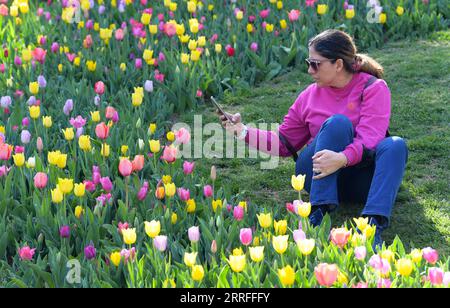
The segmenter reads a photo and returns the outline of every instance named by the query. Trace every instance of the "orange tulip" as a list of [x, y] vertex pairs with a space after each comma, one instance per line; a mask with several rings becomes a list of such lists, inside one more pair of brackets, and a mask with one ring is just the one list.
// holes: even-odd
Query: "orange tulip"
[[142, 155], [136, 155], [133, 161], [132, 162], [132, 171], [139, 171], [143, 169], [144, 165], [144, 156]]

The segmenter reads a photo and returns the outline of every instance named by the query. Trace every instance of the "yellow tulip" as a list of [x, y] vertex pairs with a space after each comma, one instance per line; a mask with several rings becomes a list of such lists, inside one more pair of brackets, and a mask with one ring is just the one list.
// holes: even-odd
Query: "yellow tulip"
[[272, 224], [272, 218], [270, 213], [266, 214], [262, 213], [262, 214], [257, 215], [259, 223], [262, 228], [269, 228]]
[[60, 190], [63, 194], [69, 194], [73, 189], [74, 188], [73, 179], [70, 179], [58, 178], [58, 186]]
[[40, 107], [38, 106], [30, 106], [29, 109], [30, 117], [33, 119], [35, 119], [39, 118], [40, 114]]
[[362, 217], [357, 218], [359, 219], [353, 218], [353, 219], [357, 227], [360, 231], [364, 231], [368, 225], [368, 217], [364, 218]]
[[111, 261], [114, 266], [118, 267], [120, 263], [121, 259], [121, 255], [120, 252], [113, 252], [115, 253], [111, 253], [110, 258]]
[[382, 251], [381, 256], [381, 258], [382, 258], [389, 262], [394, 261], [395, 257], [394, 253], [390, 250], [389, 249]]
[[238, 11], [236, 14], [236, 19], [240, 21], [241, 20], [243, 19], [243, 11]]
[[175, 134], [171, 131], [169, 131], [166, 135], [168, 141], [173, 142], [175, 139]]
[[151, 123], [149, 126], [149, 128], [150, 134], [154, 134], [156, 130], [157, 126], [155, 123]]
[[13, 156], [14, 164], [18, 167], [22, 167], [24, 165], [25, 161], [25, 157], [23, 153], [19, 153], [14, 155]]
[[126, 71], [126, 64], [122, 62], [119, 67], [121, 71], [124, 71], [122, 72]]
[[85, 194], [85, 184], [83, 183], [78, 183], [80, 184], [75, 184], [74, 187], [74, 194], [76, 197], [80, 197], [80, 198], [84, 196]]
[[222, 209], [222, 200], [218, 199], [219, 200], [212, 200], [212, 204], [213, 212], [216, 213], [217, 209], [218, 208]]
[[249, 23], [248, 25], [247, 23], [246, 29], [248, 33], [254, 32], [253, 31], [253, 25]]
[[206, 37], [204, 36], [200, 36], [198, 39], [198, 46], [200, 47], [204, 47], [206, 44]]
[[149, 29], [150, 33], [154, 35], [155, 33], [156, 35], [158, 31], [158, 27], [155, 25], [149, 25]]
[[272, 239], [272, 243], [273, 247], [277, 253], [282, 254], [287, 250], [288, 246], [288, 241], [289, 235], [281, 235], [279, 236], [274, 236]]
[[151, 140], [149, 141], [150, 147], [150, 149], [152, 153], [156, 153], [160, 151], [161, 147], [160, 146], [160, 141], [158, 140]]
[[52, 190], [51, 189], [52, 202], [57, 203], [61, 203], [63, 200], [63, 194], [59, 188], [58, 187]]
[[78, 220], [84, 212], [84, 208], [83, 210], [82, 206], [76, 206], [74, 213], [75, 216]]
[[43, 116], [42, 119], [44, 127], [49, 128], [52, 126], [52, 120], [51, 116]]
[[194, 213], [196, 208], [196, 204], [194, 199], [188, 199], [190, 200], [186, 201], [186, 206], [187, 204], [186, 209], [187, 213]]
[[130, 245], [134, 244], [136, 241], [137, 236], [136, 233], [136, 229], [134, 228], [127, 228], [129, 229], [124, 229], [122, 230], [123, 240], [125, 244]]
[[121, 151], [122, 155], [126, 155], [126, 154], [128, 150], [128, 146], [126, 145], [122, 145], [121, 147]]
[[109, 157], [110, 153], [110, 146], [107, 144], [102, 144], [101, 147], [101, 152], [100, 152], [102, 157]]
[[245, 267], [246, 263], [246, 257], [245, 255], [233, 256], [235, 255], [230, 255], [228, 260], [227, 260], [230, 266], [233, 271], [238, 273], [243, 271]]
[[192, 267], [192, 271], [191, 276], [194, 281], [201, 281], [203, 279], [204, 275], [204, 270], [202, 265], [195, 265]]
[[189, 62], [189, 55], [185, 53], [181, 53], [181, 60], [182, 64], [188, 64]]
[[285, 220], [281, 220], [279, 221], [274, 221], [274, 225], [275, 233], [278, 235], [285, 235], [287, 230], [287, 221]]
[[143, 13], [145, 14], [142, 14], [141, 19], [141, 23], [145, 25], [149, 25], [151, 19], [151, 15], [147, 13]]
[[151, 220], [153, 221], [149, 222], [145, 221], [145, 231], [147, 235], [151, 238], [154, 238], [159, 235], [161, 228], [161, 226], [160, 221]]
[[220, 44], [215, 44], [215, 52], [217, 53], [221, 53], [222, 49], [222, 45]]
[[340, 271], [339, 271], [337, 279], [338, 283], [342, 285], [348, 285], [348, 279], [346, 275]]
[[[28, 62], [30, 61], [32, 57], [32, 53], [30, 49], [24, 49], [22, 52], [22, 59], [24, 62]], [[37, 82], [32, 83], [35, 84], [32, 86], [36, 86], [37, 84]], [[32, 92], [31, 89], [31, 83], [30, 86], [30, 92]]]
[[94, 72], [96, 69], [96, 62], [91, 60], [89, 60], [86, 62], [86, 66], [89, 71]]
[[376, 229], [376, 226], [373, 226], [369, 225], [362, 231], [366, 238], [366, 239], [370, 239], [375, 233]]
[[240, 256], [244, 254], [244, 253], [241, 247], [233, 249], [232, 254], [234, 256]]
[[192, 13], [196, 12], [196, 3], [193, 1], [189, 1], [188, 0], [187, 5], [188, 12], [192, 14]]
[[176, 213], [172, 213], [171, 218], [171, 222], [172, 224], [176, 224], [178, 217]]
[[80, 135], [78, 143], [79, 143], [79, 147], [84, 151], [89, 151], [91, 150], [91, 146], [90, 137], [87, 135]]
[[67, 158], [67, 154], [62, 154], [60, 153], [57, 157], [56, 164], [58, 167], [58, 168], [62, 169], [66, 167]]
[[273, 32], [274, 28], [274, 25], [272, 24], [268, 24], [270, 23], [266, 24], [266, 31], [269, 33]]
[[384, 13], [381, 13], [379, 16], [379, 22], [382, 24], [386, 23], [387, 17], [388, 16]]
[[189, 253], [185, 252], [184, 255], [184, 264], [185, 262], [186, 266], [191, 267], [195, 265], [197, 256], [198, 253], [196, 252]]
[[402, 16], [404, 13], [404, 8], [400, 6], [397, 6], [396, 11], [397, 15]]
[[63, 130], [62, 131], [64, 135], [65, 140], [69, 141], [73, 140], [75, 135], [74, 133], [74, 129], [72, 128], [65, 128], [67, 129]]
[[98, 111], [93, 111], [95, 112], [90, 112], [91, 114], [91, 118], [93, 122], [99, 122], [101, 118], [100, 117], [100, 112]]
[[317, 7], [317, 12], [319, 15], [323, 15], [327, 12], [328, 6], [329, 5], [323, 4], [318, 4]]
[[422, 254], [423, 256], [422, 250], [418, 249], [413, 249], [415, 250], [412, 250], [410, 254], [413, 262], [416, 263], [420, 263], [422, 259]]
[[282, 19], [284, 20], [280, 20], [280, 25], [281, 29], [286, 29], [287, 28], [287, 24], [286, 20]]
[[306, 179], [306, 175], [301, 175], [299, 174], [298, 176], [292, 175], [291, 182], [292, 187], [297, 191], [301, 191], [304, 187], [305, 179]]
[[30, 93], [34, 95], [38, 94], [39, 90], [39, 86], [38, 82], [31, 82], [29, 85], [29, 89]]
[[293, 268], [289, 265], [287, 265], [287, 266], [281, 269], [278, 269], [278, 276], [283, 286], [290, 286], [294, 284], [295, 280], [295, 274], [296, 274]]
[[304, 218], [308, 217], [311, 212], [311, 203], [307, 202], [304, 202], [299, 204], [297, 210], [299, 215]]
[[166, 196], [171, 197], [173, 197], [175, 195], [176, 191], [176, 187], [174, 183], [169, 183], [171, 184], [166, 184], [164, 185], [165, 191]]
[[191, 53], [191, 60], [192, 62], [196, 62], [200, 60], [201, 52], [197, 50], [192, 50]]
[[315, 240], [313, 239], [302, 239], [304, 240], [299, 240], [297, 243], [297, 247], [298, 247], [300, 252], [305, 256], [310, 255], [313, 250], [315, 246]]
[[169, 6], [169, 10], [173, 12], [175, 12], [177, 9], [177, 3], [173, 2], [171, 2]]
[[138, 93], [133, 93], [132, 96], [132, 105], [135, 107], [137, 107], [141, 105], [143, 101], [143, 96], [142, 96]]
[[162, 180], [164, 184], [167, 184], [172, 183], [172, 177], [169, 175], [163, 175]]
[[354, 18], [355, 14], [355, 13], [354, 9], [348, 9], [346, 10], [345, 11], [345, 17], [346, 19], [350, 19]]
[[413, 264], [411, 260], [404, 258], [400, 259], [396, 262], [396, 267], [399, 274], [406, 277], [410, 276], [411, 273], [413, 269]]
[[261, 262], [264, 258], [264, 246], [257, 246], [255, 247], [249, 247], [250, 253], [250, 257], [252, 261], [257, 262]]

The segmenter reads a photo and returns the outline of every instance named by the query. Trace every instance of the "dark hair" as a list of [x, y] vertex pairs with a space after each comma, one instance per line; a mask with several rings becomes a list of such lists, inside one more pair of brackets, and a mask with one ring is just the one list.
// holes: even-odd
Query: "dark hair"
[[343, 60], [345, 70], [350, 73], [363, 72], [370, 74], [378, 78], [382, 78], [384, 71], [383, 67], [374, 59], [367, 55], [357, 53], [357, 49], [351, 36], [341, 30], [330, 29], [322, 32], [311, 39], [308, 44], [308, 47], [313, 47], [315, 51], [324, 57], [335, 60], [339, 59]]

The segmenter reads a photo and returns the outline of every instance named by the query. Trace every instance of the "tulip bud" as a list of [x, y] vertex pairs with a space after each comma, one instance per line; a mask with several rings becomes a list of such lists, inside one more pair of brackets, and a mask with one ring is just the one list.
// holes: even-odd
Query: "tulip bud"
[[216, 240], [213, 240], [211, 246], [211, 251], [214, 255], [217, 251], [217, 244]]
[[141, 119], [139, 118], [136, 123], [136, 127], [138, 130], [141, 126]]
[[39, 153], [42, 152], [43, 148], [43, 142], [40, 136], [39, 138], [38, 136], [37, 141], [37, 149]]
[[217, 167], [213, 166], [211, 168], [211, 174], [210, 176], [213, 182], [214, 181], [216, 180], [216, 168]]

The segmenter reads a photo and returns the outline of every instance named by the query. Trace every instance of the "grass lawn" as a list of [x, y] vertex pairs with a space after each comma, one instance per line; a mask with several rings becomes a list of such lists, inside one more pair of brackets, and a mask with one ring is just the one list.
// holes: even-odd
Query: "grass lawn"
[[[392, 115], [390, 129], [391, 134], [400, 136], [406, 139], [409, 149], [409, 158], [405, 175], [395, 204], [390, 228], [384, 232], [383, 238], [389, 245], [397, 233], [407, 248], [433, 246], [443, 255], [450, 256], [450, 206], [449, 199], [450, 159], [449, 155], [450, 133], [450, 31], [433, 34], [430, 39], [418, 41], [404, 41], [388, 43], [383, 49], [366, 51], [385, 67], [385, 79], [391, 89], [392, 97]], [[294, 174], [295, 166], [292, 158], [281, 158], [278, 168], [271, 170], [260, 170], [260, 159], [245, 159], [202, 159], [197, 165], [197, 170], [208, 176], [211, 165], [216, 165], [218, 172], [217, 185], [226, 186], [228, 191], [253, 204], [263, 207], [275, 207], [282, 210], [287, 202], [292, 202], [297, 196], [290, 184], [291, 175]], [[313, 82], [307, 73], [304, 66], [253, 89], [242, 89], [232, 93], [227, 93], [222, 102], [228, 112], [241, 112], [244, 123], [252, 122], [281, 123], [285, 114], [300, 92]], [[359, 216], [364, 204], [341, 204], [339, 211], [332, 214], [332, 226], [341, 226], [345, 220]], [[203, 124], [218, 121], [213, 108], [209, 105], [200, 107], [196, 112], [181, 115], [178, 121], [192, 124], [194, 114], [203, 114]], [[204, 135], [203, 140], [210, 138]]]

